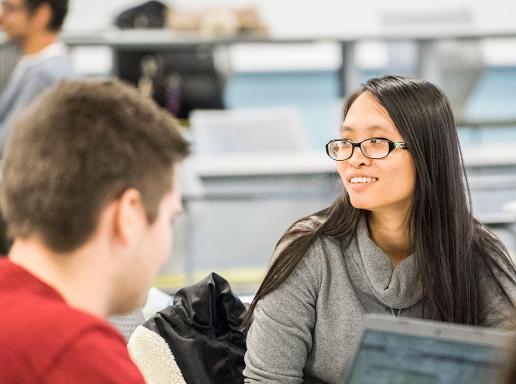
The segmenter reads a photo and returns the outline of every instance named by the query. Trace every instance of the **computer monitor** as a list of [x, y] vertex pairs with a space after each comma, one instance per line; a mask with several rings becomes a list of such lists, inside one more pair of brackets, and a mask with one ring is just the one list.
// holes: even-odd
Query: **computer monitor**
[[351, 384], [493, 384], [500, 375], [503, 365], [503, 351], [508, 348], [509, 332], [477, 327], [469, 327], [447, 323], [426, 321], [407, 318], [396, 319], [382, 315], [367, 315], [357, 343], [353, 360], [344, 383]]

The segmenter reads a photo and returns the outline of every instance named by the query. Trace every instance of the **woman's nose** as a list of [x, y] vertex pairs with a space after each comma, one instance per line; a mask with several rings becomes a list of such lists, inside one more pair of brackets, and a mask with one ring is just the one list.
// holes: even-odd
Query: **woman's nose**
[[370, 159], [364, 155], [360, 146], [358, 146], [354, 148], [354, 149], [351, 157], [347, 160], [350, 165], [354, 167], [357, 167], [370, 165], [371, 161], [371, 159]]

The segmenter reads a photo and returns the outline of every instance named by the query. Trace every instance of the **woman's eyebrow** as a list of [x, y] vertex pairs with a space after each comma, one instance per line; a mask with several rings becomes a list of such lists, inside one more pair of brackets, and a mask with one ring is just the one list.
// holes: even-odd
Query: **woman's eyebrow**
[[341, 135], [352, 132], [353, 131], [353, 127], [352, 129], [351, 127], [342, 125], [341, 127], [340, 125], [339, 132]]

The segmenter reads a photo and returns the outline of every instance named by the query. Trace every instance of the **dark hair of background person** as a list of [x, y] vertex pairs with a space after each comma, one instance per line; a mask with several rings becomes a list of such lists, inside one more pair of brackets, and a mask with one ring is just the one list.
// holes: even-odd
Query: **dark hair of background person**
[[48, 91], [22, 114], [8, 140], [2, 169], [3, 175], [0, 187], [0, 201], [1, 211], [7, 224], [10, 238], [37, 235], [52, 250], [59, 253], [72, 251], [87, 242], [96, 228], [99, 214], [103, 208], [129, 188], [134, 188], [140, 192], [148, 222], [153, 223], [157, 216], [160, 202], [172, 186], [174, 165], [189, 154], [189, 144], [182, 136], [176, 119], [149, 99], [144, 98], [134, 87], [116, 82], [86, 81], [63, 81], [56, 87]]
[[49, 23], [48, 28], [49, 30], [57, 32], [61, 30], [63, 23], [68, 11], [68, 0], [24, 0], [29, 12], [35, 12], [40, 6], [44, 4], [48, 4], [52, 11], [52, 17]]
[[[508, 295], [496, 278], [496, 274], [505, 274], [512, 280], [516, 279], [516, 271], [506, 249], [497, 238], [472, 216], [470, 209], [471, 201], [456, 128], [452, 112], [446, 96], [430, 82], [398, 76], [385, 76], [371, 79], [349, 97], [344, 106], [343, 119], [358, 96], [365, 92], [371, 94], [378, 103], [385, 108], [407, 145], [414, 161], [416, 172], [415, 188], [409, 216], [409, 233], [425, 301], [425, 312], [428, 305], [435, 320], [473, 325], [481, 323], [481, 270], [488, 270], [504, 295]], [[356, 232], [360, 217], [368, 212], [352, 207], [348, 195], [344, 192], [331, 206], [297, 221], [287, 230], [278, 243], [287, 244], [273, 262], [252, 303], [246, 317], [248, 326], [252, 320], [252, 313], [258, 301], [279, 287], [288, 277], [309, 248], [319, 236], [331, 237], [348, 243]]]

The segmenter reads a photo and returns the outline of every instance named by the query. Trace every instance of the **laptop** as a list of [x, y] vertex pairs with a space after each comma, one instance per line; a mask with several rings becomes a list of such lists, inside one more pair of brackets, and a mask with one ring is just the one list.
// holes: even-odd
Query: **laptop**
[[513, 333], [507, 331], [407, 318], [395, 318], [391, 316], [375, 314], [369, 314], [364, 317], [363, 326], [356, 343], [352, 362], [346, 374], [344, 384], [492, 384], [498, 382], [504, 366], [504, 359], [511, 342], [515, 342]]

